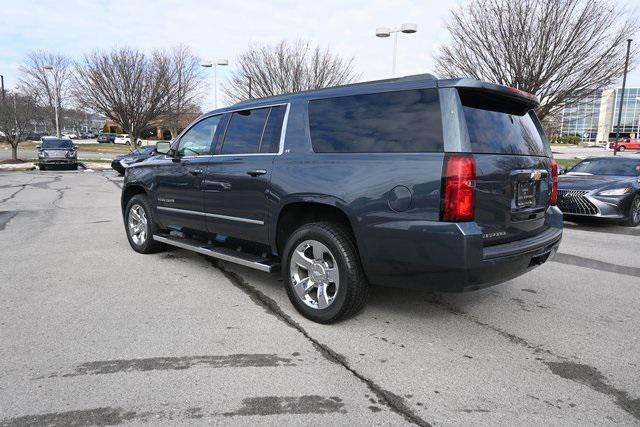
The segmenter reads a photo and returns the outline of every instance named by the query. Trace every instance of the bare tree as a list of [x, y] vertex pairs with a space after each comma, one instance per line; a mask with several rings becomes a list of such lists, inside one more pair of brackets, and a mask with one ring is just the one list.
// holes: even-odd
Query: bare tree
[[569, 97], [578, 98], [590, 95], [614, 83], [623, 73], [625, 41], [636, 24], [627, 18], [617, 3], [600, 0], [475, 0], [465, 6], [453, 12], [447, 27], [453, 40], [450, 44], [442, 47], [436, 57], [436, 72], [443, 77], [465, 76], [512, 86], [537, 95], [542, 101], [537, 114], [542, 118], [561, 106]]
[[120, 126], [130, 137], [133, 146], [150, 122], [170, 112], [174, 101], [176, 92], [173, 86], [175, 75], [170, 56], [162, 51], [154, 51], [149, 54], [130, 48], [112, 49], [108, 52], [96, 51], [85, 55], [83, 60], [77, 65], [74, 82], [74, 93], [80, 105], [91, 110], [102, 113]]
[[[69, 98], [69, 91], [72, 74], [72, 61], [67, 57], [60, 54], [40, 50], [29, 53], [24, 62], [19, 68], [20, 78], [19, 86], [22, 92], [31, 96], [35, 99], [38, 105], [46, 109], [48, 119], [55, 129], [55, 102], [57, 101], [59, 111], [61, 111]], [[52, 67], [51, 71], [44, 67]], [[60, 128], [64, 126], [60, 121]], [[61, 114], [59, 119], [63, 120]]]
[[170, 54], [173, 78], [172, 85], [175, 92], [172, 102], [169, 107], [169, 112], [163, 116], [163, 121], [166, 125], [171, 133], [172, 138], [177, 137], [178, 132], [186, 125], [185, 121], [185, 117], [191, 118], [193, 112], [200, 112], [198, 106], [204, 97], [206, 85], [206, 81], [203, 74], [199, 59], [191, 50], [190, 48], [184, 45], [179, 45], [171, 50]]
[[223, 86], [223, 90], [230, 102], [238, 102], [249, 98], [249, 86], [251, 85], [252, 97], [265, 97], [285, 93], [339, 85], [352, 82], [357, 78], [353, 70], [353, 58], [346, 59], [330, 52], [329, 48], [312, 47], [309, 42], [298, 41], [294, 43], [283, 41], [277, 44], [258, 47], [254, 45], [236, 59], [237, 69], [233, 72], [231, 77]]
[[2, 132], [6, 141], [12, 147], [12, 160], [17, 161], [17, 154], [18, 144], [23, 141], [28, 132], [36, 112], [37, 107], [34, 99], [30, 96], [15, 92], [11, 93], [7, 93], [4, 99], [0, 99], [0, 132]]

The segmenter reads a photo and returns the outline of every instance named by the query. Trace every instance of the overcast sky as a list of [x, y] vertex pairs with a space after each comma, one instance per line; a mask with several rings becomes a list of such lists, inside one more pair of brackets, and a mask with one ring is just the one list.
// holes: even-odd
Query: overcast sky
[[[449, 38], [444, 24], [451, 8], [456, 8], [467, 0], [317, 0], [313, 1], [277, 0], [208, 1], [188, 0], [175, 1], [159, 0], [145, 2], [132, 0], [107, 0], [97, 1], [63, 0], [49, 1], [3, 0], [0, 9], [0, 74], [5, 75], [5, 84], [9, 89], [16, 84], [18, 66], [29, 51], [39, 49], [56, 51], [75, 57], [91, 49], [129, 46], [147, 49], [167, 47], [183, 43], [192, 47], [195, 53], [205, 58], [229, 58], [229, 69], [219, 68], [219, 78], [223, 79], [234, 65], [233, 59], [251, 43], [274, 43], [284, 39], [304, 39], [330, 47], [335, 52], [354, 59], [355, 70], [366, 80], [390, 77], [393, 39], [375, 38], [375, 28], [379, 26], [398, 26], [404, 22], [415, 22], [418, 26], [418, 33], [399, 36], [397, 75], [404, 75], [431, 72], [433, 68], [432, 54]], [[634, 71], [628, 80], [631, 85], [640, 86], [640, 71]], [[204, 107], [212, 107], [212, 96]], [[622, 6], [628, 0], [618, 0]]]

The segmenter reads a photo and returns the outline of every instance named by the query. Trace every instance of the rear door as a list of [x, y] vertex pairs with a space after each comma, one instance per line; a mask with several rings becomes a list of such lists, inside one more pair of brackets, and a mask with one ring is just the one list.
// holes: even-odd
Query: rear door
[[526, 99], [520, 102], [512, 97], [498, 92], [494, 93], [469, 89], [458, 89], [470, 150], [474, 156], [476, 167], [476, 203], [475, 220], [482, 228], [485, 245], [497, 244], [526, 238], [548, 229], [547, 212], [552, 184], [551, 169], [551, 151], [538, 120]]
[[203, 186], [204, 192], [204, 207], [207, 220], [207, 227], [210, 232], [261, 243], [268, 243], [267, 227], [265, 226], [267, 193], [269, 187], [274, 157], [279, 152], [282, 128], [287, 105], [278, 105], [231, 112], [225, 132], [221, 137], [212, 161], [207, 169]]

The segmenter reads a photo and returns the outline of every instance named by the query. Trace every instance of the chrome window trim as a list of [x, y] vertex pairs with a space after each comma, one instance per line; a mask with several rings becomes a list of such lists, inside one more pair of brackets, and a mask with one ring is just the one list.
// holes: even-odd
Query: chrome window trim
[[255, 224], [260, 225], [264, 225], [263, 221], [253, 219], [237, 217], [195, 211], [169, 207], [163, 206], [157, 206], [157, 209], [172, 212], [190, 214], [221, 219], [223, 219], [241, 222]]
[[209, 158], [251, 156], [267, 156], [282, 155], [284, 152], [284, 148], [286, 137], [286, 132], [288, 124], [288, 119], [291, 105], [290, 101], [286, 103], [270, 104], [265, 106], [261, 106], [253, 108], [243, 108], [227, 111], [224, 113], [231, 113], [239, 111], [243, 111], [252, 109], [267, 108], [285, 105], [287, 106], [283, 120], [282, 125], [280, 138], [279, 149], [277, 153], [258, 153], [236, 154], [208, 154], [193, 156], [184, 156], [179, 158], [182, 159]]

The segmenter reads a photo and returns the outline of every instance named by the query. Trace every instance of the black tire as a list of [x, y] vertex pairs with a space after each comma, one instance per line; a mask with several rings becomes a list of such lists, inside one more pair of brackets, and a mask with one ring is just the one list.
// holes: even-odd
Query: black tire
[[[153, 240], [153, 235], [158, 233], [159, 229], [155, 221], [154, 215], [147, 198], [145, 194], [139, 194], [132, 197], [128, 202], [125, 209], [124, 225], [127, 238], [132, 248], [137, 252], [147, 254], [156, 253], [162, 251], [166, 248], [165, 244]], [[146, 236], [144, 241], [136, 241], [136, 238], [133, 236], [129, 226], [129, 222], [133, 207], [140, 207], [144, 212], [146, 220], [146, 228], [145, 226]]]
[[[289, 298], [297, 311], [307, 318], [318, 323], [329, 324], [353, 315], [362, 309], [368, 299], [369, 286], [362, 268], [352, 235], [344, 226], [334, 223], [324, 222], [306, 224], [297, 229], [290, 237], [285, 245], [282, 269], [283, 280]], [[327, 248], [337, 264], [339, 281], [339, 285], [336, 290], [332, 301], [326, 308], [319, 309], [308, 306], [296, 293], [290, 268], [291, 259], [296, 248], [306, 241], [318, 241]]]
[[625, 222], [625, 225], [632, 227], [638, 226], [640, 223], [640, 194], [636, 194], [634, 198], [632, 199], [629, 210], [629, 214], [628, 218]]
[[626, 149], [626, 147], [624, 146], [619, 146], [618, 149], [618, 151], [625, 151]]
[[40, 171], [44, 171], [46, 170], [46, 166], [42, 164], [39, 164], [39, 169]]

